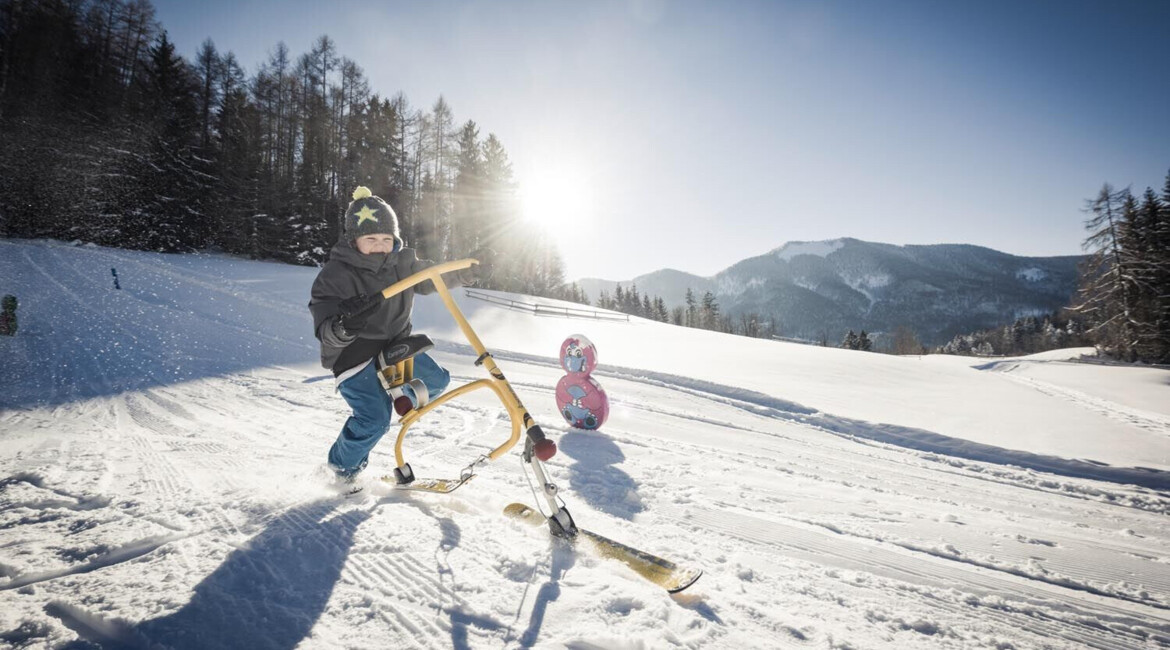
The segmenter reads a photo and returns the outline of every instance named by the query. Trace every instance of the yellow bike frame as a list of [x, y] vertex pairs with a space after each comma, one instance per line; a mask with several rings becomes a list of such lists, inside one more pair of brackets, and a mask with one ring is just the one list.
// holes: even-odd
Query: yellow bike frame
[[[493, 391], [501, 401], [509, 414], [512, 424], [511, 437], [488, 454], [487, 459], [494, 460], [507, 452], [519, 441], [522, 430], [530, 430], [535, 425], [533, 420], [454, 300], [441, 275], [468, 268], [479, 261], [474, 259], [465, 259], [439, 264], [420, 271], [384, 289], [381, 293], [384, 298], [389, 298], [426, 281], [432, 282], [447, 309], [451, 314], [478, 356], [476, 364], [485, 366], [491, 378], [477, 380], [454, 389], [440, 396], [419, 409], [413, 410], [403, 417], [395, 445], [395, 461], [400, 469], [404, 467], [403, 443], [407, 432], [411, 426], [430, 411], [453, 399], [479, 389], [487, 388]], [[537, 432], [543, 439], [543, 433]]]
[[491, 378], [477, 380], [450, 391], [405, 416], [395, 444], [395, 457], [398, 470], [413, 479], [413, 471], [407, 467], [402, 450], [404, 438], [411, 425], [435, 408], [455, 398], [481, 388], [491, 389], [502, 402], [510, 417], [513, 429], [510, 438], [485, 456], [481, 456], [464, 469], [461, 479], [469, 478], [475, 465], [488, 460], [494, 460], [509, 451], [519, 440], [522, 430], [528, 433], [522, 460], [531, 465], [550, 510], [548, 519], [554, 535], [573, 536], [578, 533], [569, 511], [558, 503], [558, 488], [549, 478], [540, 459], [534, 453], [535, 445], [546, 438], [540, 427], [536, 424], [471, 326], [454, 300], [441, 275], [468, 268], [480, 262], [474, 259], [464, 259], [439, 264], [420, 271], [384, 289], [381, 293], [384, 300], [426, 281], [432, 282], [446, 307], [477, 354], [476, 365], [484, 365]]

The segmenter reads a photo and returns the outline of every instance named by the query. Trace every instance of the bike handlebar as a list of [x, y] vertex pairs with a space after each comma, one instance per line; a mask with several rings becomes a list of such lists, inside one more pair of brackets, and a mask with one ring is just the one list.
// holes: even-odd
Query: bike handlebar
[[480, 262], [472, 257], [466, 259], [451, 261], [434, 265], [413, 274], [385, 288], [381, 292], [382, 298], [387, 299], [425, 281], [437, 278], [443, 274], [468, 268]]

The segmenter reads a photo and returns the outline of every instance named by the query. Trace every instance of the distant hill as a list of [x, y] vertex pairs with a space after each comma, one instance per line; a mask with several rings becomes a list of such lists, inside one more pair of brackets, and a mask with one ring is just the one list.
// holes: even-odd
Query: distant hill
[[[764, 316], [775, 314], [784, 336], [817, 339], [823, 336], [837, 344], [848, 329], [887, 332], [902, 324], [913, 328], [925, 343], [942, 344], [957, 334], [1008, 323], [1023, 315], [1047, 313], [1067, 305], [1076, 288], [1078, 256], [1024, 258], [977, 246], [952, 244], [897, 246], [847, 238], [820, 242], [790, 242], [764, 255], [746, 259], [708, 278], [667, 268], [620, 283], [624, 289], [636, 284], [639, 293], [662, 297], [671, 307], [683, 304], [687, 287], [700, 296], [706, 291], [714, 292], [724, 313], [756, 312]], [[620, 282], [586, 278], [579, 283], [593, 301], [603, 289], [611, 293]]]
[[613, 281], [589, 278], [578, 281], [591, 300], [595, 302], [603, 290], [612, 295], [616, 287], [620, 284], [624, 290], [636, 285], [639, 293], [662, 297], [669, 306], [684, 305], [686, 289], [690, 288], [700, 295], [707, 290], [715, 290], [715, 284], [712, 279], [672, 269], [662, 269], [638, 277], [631, 281]]

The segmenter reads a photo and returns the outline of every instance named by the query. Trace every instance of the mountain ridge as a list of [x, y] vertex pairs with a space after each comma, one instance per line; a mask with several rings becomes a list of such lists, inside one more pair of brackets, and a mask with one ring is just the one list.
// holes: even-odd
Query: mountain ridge
[[888, 332], [899, 326], [911, 327], [926, 343], [940, 344], [957, 334], [1010, 322], [1022, 316], [1049, 313], [1067, 305], [1077, 286], [1077, 264], [1084, 256], [1025, 257], [971, 244], [898, 245], [863, 241], [848, 237], [829, 240], [788, 242], [761, 255], [746, 258], [707, 278], [674, 269], [661, 269], [624, 282], [587, 278], [578, 282], [594, 301], [602, 290], [612, 293], [619, 284], [625, 289], [636, 285], [639, 293], [662, 297], [670, 307], [683, 305], [688, 287], [699, 296], [711, 290], [725, 314], [756, 313], [766, 318], [775, 317], [783, 335], [836, 342], [848, 329]]

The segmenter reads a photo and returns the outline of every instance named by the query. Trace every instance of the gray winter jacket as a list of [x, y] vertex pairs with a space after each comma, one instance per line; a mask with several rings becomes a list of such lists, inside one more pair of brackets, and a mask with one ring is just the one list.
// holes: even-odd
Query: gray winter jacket
[[[309, 308], [313, 318], [314, 331], [321, 344], [321, 362], [323, 367], [331, 369], [336, 376], [373, 358], [387, 344], [411, 333], [411, 317], [414, 291], [427, 296], [436, 290], [432, 281], [424, 282], [382, 302], [370, 316], [366, 326], [354, 336], [347, 336], [339, 324], [339, 304], [342, 300], [364, 293], [372, 296], [398, 281], [436, 264], [428, 260], [418, 260], [415, 249], [405, 248], [389, 254], [362, 254], [349, 242], [343, 240], [334, 246], [327, 262], [322, 268], [312, 286]], [[464, 285], [459, 273], [444, 275], [444, 282], [452, 288]]]

